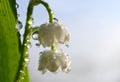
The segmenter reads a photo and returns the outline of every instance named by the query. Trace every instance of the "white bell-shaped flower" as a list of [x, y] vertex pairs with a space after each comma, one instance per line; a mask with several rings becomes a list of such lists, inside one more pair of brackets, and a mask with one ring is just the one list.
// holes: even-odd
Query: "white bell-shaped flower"
[[53, 45], [60, 44], [68, 44], [70, 38], [70, 34], [67, 29], [62, 23], [54, 21], [53, 23], [48, 23], [42, 24], [39, 28], [38, 32], [37, 30], [38, 34], [38, 39], [40, 43], [43, 47], [49, 47]]
[[45, 51], [44, 51], [40, 53], [42, 55], [40, 57], [38, 70], [41, 71], [42, 71], [43, 75], [48, 69], [50, 72], [54, 72], [55, 73], [61, 70], [61, 71], [66, 72], [70, 71], [71, 60], [70, 62], [68, 55], [61, 50], [51, 51], [53, 50], [47, 50]]

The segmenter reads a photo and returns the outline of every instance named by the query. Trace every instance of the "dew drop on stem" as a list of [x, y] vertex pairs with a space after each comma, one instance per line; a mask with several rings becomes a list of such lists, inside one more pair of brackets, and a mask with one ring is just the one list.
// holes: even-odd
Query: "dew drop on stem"
[[30, 42], [27, 44], [23, 44], [27, 47], [25, 48], [29, 48], [28, 49], [32, 47], [31, 43]]
[[38, 32], [37, 31], [32, 34], [32, 38], [35, 40], [38, 40]]
[[20, 14], [17, 14], [17, 17], [20, 17]]
[[19, 8], [19, 4], [17, 2], [16, 4], [16, 8]]
[[23, 26], [22, 22], [18, 20], [16, 28], [19, 30], [21, 30]]
[[34, 19], [32, 18], [27, 22], [31, 25], [34, 24]]
[[29, 58], [24, 58], [24, 60], [27, 64], [29, 62]]
[[32, 47], [32, 45], [30, 41], [27, 46], [28, 49]]

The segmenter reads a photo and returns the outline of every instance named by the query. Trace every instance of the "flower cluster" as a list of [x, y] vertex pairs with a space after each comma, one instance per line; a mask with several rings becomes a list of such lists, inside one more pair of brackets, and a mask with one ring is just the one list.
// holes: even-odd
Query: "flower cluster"
[[[68, 32], [66, 27], [61, 23], [57, 21], [52, 22], [54, 23], [46, 23], [41, 25], [37, 31], [38, 35], [38, 40], [40, 44], [41, 45], [45, 48], [46, 47], [51, 47], [51, 50], [46, 50], [40, 53], [40, 57], [38, 70], [41, 71], [42, 71], [43, 75], [48, 69], [51, 72], [56, 72], [60, 71], [60, 70], [64, 72], [68, 72], [70, 69], [71, 61], [69, 60], [69, 56], [62, 50], [60, 49], [60, 45], [63, 44], [68, 44], [68, 43], [70, 39], [70, 33]], [[54, 49], [52, 48], [53, 46], [54, 48]]]

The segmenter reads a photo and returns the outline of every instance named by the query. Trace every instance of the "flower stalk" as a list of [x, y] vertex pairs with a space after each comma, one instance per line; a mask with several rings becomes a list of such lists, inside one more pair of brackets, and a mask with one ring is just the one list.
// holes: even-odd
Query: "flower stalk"
[[30, 43], [31, 29], [31, 24], [30, 26], [29, 22], [31, 19], [32, 18], [33, 6], [31, 6], [31, 3], [29, 3], [27, 12], [27, 16], [25, 30], [23, 41], [23, 44], [21, 46], [21, 55], [20, 64], [17, 77], [16, 82], [22, 82], [26, 75], [25, 74], [26, 69], [27, 71], [27, 67], [28, 59], [29, 59], [28, 56], [28, 47]]
[[46, 9], [48, 13], [49, 17], [49, 22], [52, 23], [54, 18], [54, 17], [53, 13], [51, 9], [47, 3], [41, 0], [40, 2]]
[[[21, 56], [20, 63], [17, 75], [16, 80], [16, 82], [22, 82], [24, 79], [26, 75], [25, 72], [27, 69], [27, 64], [29, 60], [28, 51], [30, 43], [30, 38], [32, 34], [35, 30], [36, 29], [38, 28], [33, 28], [31, 27], [31, 23], [30, 23], [32, 20], [33, 19], [32, 16], [34, 6], [36, 6], [36, 4], [34, 4], [34, 0], [30, 0], [27, 11], [27, 16], [25, 28], [24, 36], [23, 40], [23, 44], [21, 46]], [[52, 11], [47, 3], [41, 0], [35, 0], [37, 1], [37, 5], [41, 3], [46, 9], [49, 15], [49, 22], [53, 22], [53, 15]]]

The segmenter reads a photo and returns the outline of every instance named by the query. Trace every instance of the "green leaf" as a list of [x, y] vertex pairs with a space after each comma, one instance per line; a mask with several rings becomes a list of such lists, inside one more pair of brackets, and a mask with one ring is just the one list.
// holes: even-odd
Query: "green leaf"
[[[15, 82], [19, 67], [21, 55], [19, 50], [20, 46], [19, 42], [18, 31], [16, 28], [17, 18], [16, 7], [15, 9], [16, 5], [16, 4], [15, 0], [0, 0], [0, 82]], [[26, 70], [26, 75], [27, 75], [24, 80], [23, 82], [29, 82], [28, 72]]]

